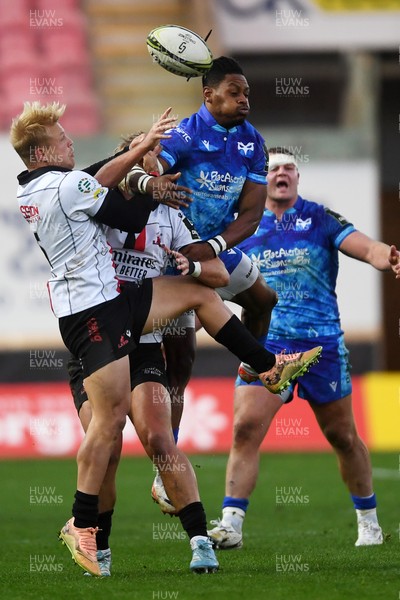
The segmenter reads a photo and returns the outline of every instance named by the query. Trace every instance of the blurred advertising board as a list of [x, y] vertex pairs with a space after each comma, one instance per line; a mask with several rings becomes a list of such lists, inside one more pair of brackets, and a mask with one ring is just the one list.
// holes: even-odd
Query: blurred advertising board
[[[9, 384], [0, 386], [0, 458], [30, 458], [75, 456], [83, 435], [67, 383], [31, 384]], [[184, 412], [180, 430], [179, 445], [187, 453], [220, 453], [229, 451], [232, 437], [233, 402], [233, 378], [198, 379], [193, 378], [186, 391]], [[400, 450], [400, 416], [399, 403], [400, 373], [376, 373], [353, 378], [354, 413], [360, 435], [371, 450], [390, 451]], [[262, 450], [272, 452], [297, 451], [327, 451], [329, 447], [318, 427], [308, 403], [296, 397], [278, 412], [262, 445]], [[128, 422], [124, 431], [124, 455], [143, 455], [144, 451], [132, 425]], [[165, 402], [165, 397], [152, 399], [156, 405]]]
[[295, 50], [308, 51], [342, 51], [364, 49], [379, 50], [392, 49], [399, 46], [400, 0], [220, 0], [213, 5], [223, 45], [232, 52], [290, 52]]

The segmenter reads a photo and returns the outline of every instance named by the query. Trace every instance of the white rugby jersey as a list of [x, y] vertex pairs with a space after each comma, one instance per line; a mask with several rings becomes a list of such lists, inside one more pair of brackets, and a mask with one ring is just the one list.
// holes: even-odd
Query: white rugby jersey
[[[160, 205], [151, 212], [146, 227], [138, 234], [128, 233], [120, 230], [107, 228], [107, 239], [112, 249], [113, 261], [118, 279], [125, 281], [134, 281], [156, 277], [163, 274], [168, 266], [168, 259], [165, 251], [161, 247], [161, 243], [172, 250], [179, 250], [184, 246], [201, 240], [190, 221], [184, 216], [182, 212], [164, 205]], [[140, 343], [148, 343], [162, 340], [161, 333], [156, 329], [153, 333], [143, 335], [140, 339]]]
[[19, 177], [18, 198], [21, 213], [28, 223], [51, 268], [52, 277], [48, 282], [48, 290], [52, 309], [57, 318], [73, 314], [112, 299], [118, 295], [118, 282], [115, 275], [111, 252], [106, 239], [105, 227], [91, 219], [99, 210], [108, 191], [96, 179], [84, 172], [53, 166], [22, 173]]

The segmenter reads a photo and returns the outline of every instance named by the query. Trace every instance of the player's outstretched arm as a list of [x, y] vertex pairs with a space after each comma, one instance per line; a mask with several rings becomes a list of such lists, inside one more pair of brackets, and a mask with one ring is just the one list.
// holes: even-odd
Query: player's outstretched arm
[[354, 231], [344, 239], [339, 248], [341, 252], [348, 256], [367, 263], [381, 271], [393, 269], [393, 263], [397, 264], [398, 258], [394, 253], [395, 246], [391, 246], [380, 241], [374, 240], [361, 232]]
[[181, 275], [191, 275], [203, 284], [213, 288], [224, 287], [229, 284], [229, 274], [221, 260], [217, 258], [201, 262], [193, 261], [180, 252], [171, 250], [165, 246], [163, 246], [164, 249], [169, 256], [173, 258], [175, 265], [174, 265], [181, 273]]
[[181, 175], [181, 173], [161, 175], [162, 176], [152, 176], [139, 167], [132, 171], [127, 178], [128, 182], [129, 190], [133, 193], [137, 192], [151, 195], [155, 201], [175, 209], [183, 207], [187, 207], [192, 200], [191, 195], [193, 191], [189, 188], [178, 184], [177, 181]]
[[104, 186], [109, 188], [117, 186], [120, 182], [138, 161], [140, 161], [148, 151], [153, 149], [161, 139], [166, 139], [171, 136], [164, 133], [176, 125], [176, 117], [170, 117], [171, 108], [168, 108], [154, 124], [148, 132], [139, 143], [137, 143], [126, 152], [103, 165], [94, 177]]
[[266, 192], [266, 186], [263, 184], [255, 183], [247, 180], [244, 185], [240, 196], [238, 216], [228, 227], [217, 236], [202, 243], [197, 243], [190, 246], [185, 254], [194, 260], [208, 260], [216, 256], [221, 252], [236, 245], [254, 233], [258, 226], [264, 211]]

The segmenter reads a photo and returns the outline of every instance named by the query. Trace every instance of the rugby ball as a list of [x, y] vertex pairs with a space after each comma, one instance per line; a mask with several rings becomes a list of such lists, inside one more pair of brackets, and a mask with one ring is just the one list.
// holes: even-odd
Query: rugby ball
[[146, 42], [148, 50], [154, 61], [168, 71], [176, 75], [188, 78], [202, 76], [211, 68], [213, 60], [212, 54], [204, 40], [198, 35], [192, 31], [183, 27], [175, 25], [164, 25], [154, 29], [148, 34]]

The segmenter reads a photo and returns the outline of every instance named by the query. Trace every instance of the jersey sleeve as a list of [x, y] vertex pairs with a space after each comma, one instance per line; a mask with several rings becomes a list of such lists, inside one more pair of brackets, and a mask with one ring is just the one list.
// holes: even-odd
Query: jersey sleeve
[[171, 250], [179, 250], [185, 246], [202, 240], [200, 237], [191, 221], [180, 211], [169, 208], [170, 217], [172, 228], [172, 235]]
[[68, 216], [80, 220], [86, 215], [93, 217], [99, 210], [108, 192], [108, 188], [104, 187], [92, 176], [82, 171], [72, 171], [66, 175], [60, 185], [59, 192], [60, 201], [62, 208]]
[[177, 127], [166, 132], [167, 134], [172, 136], [168, 139], [162, 139], [161, 144], [162, 150], [159, 156], [167, 162], [170, 169], [174, 166], [182, 156], [190, 152], [192, 142], [192, 138], [186, 129], [185, 126], [186, 121], [184, 119]]
[[266, 148], [264, 140], [258, 133], [254, 143], [254, 153], [253, 157], [249, 166], [249, 171], [247, 175], [247, 179], [255, 183], [266, 184], [267, 182], [266, 178], [267, 176], [268, 155], [266, 152]]
[[341, 215], [337, 213], [326, 207], [323, 207], [325, 214], [325, 226], [327, 230], [327, 233], [332, 242], [333, 246], [338, 249], [343, 241], [349, 234], [353, 233], [356, 229], [353, 224], [348, 221]]

